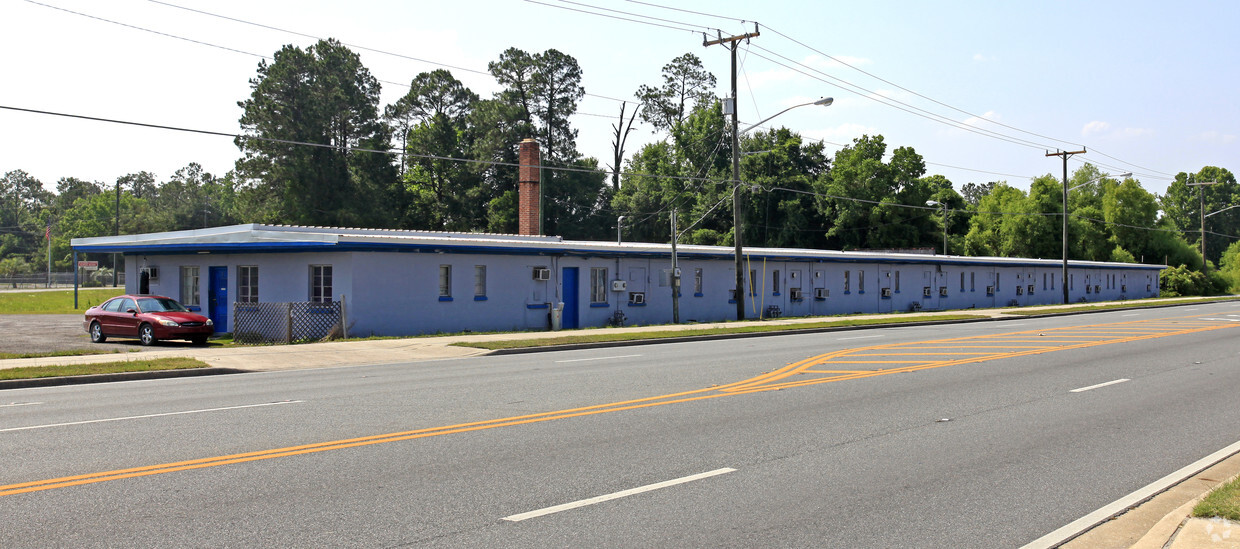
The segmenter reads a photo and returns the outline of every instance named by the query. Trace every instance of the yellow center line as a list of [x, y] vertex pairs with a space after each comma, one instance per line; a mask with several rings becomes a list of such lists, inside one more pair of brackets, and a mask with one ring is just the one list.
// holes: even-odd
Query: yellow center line
[[[0, 497], [109, 481], [357, 447], [601, 414], [825, 383], [867, 378], [955, 365], [961, 365], [1118, 343], [1137, 341], [1237, 327], [1240, 323], [1223, 322], [1203, 323], [1199, 326], [1185, 326], [1172, 331], [1134, 335], [1094, 341], [1069, 341], [1062, 345], [1027, 346], [1023, 345], [967, 345], [962, 343], [973, 342], [1001, 343], [995, 337], [1009, 337], [1035, 333], [1088, 329], [1092, 327], [1127, 327], [1152, 322], [1147, 320], [1064, 328], [871, 346], [848, 349], [808, 358], [749, 379], [719, 386], [597, 405], [496, 419], [264, 450], [5, 485], [0, 485]], [[959, 348], [997, 349], [997, 353], [923, 353], [929, 355], [980, 355], [951, 360], [915, 361], [848, 361], [849, 356], [884, 356], [861, 353], [865, 351], [936, 349], [955, 349]], [[815, 370], [811, 368], [829, 364], [911, 364], [899, 368], [867, 370]], [[784, 382], [790, 377], [805, 374], [825, 374], [831, 376]]]

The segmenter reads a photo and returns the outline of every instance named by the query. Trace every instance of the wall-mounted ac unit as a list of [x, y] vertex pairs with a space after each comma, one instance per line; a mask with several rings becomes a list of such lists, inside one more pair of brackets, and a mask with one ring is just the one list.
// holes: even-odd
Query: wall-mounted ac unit
[[645, 297], [643, 292], [630, 292], [629, 295], [629, 304], [645, 304]]
[[148, 273], [148, 280], [152, 282], [158, 281], [159, 277], [159, 270], [158, 266], [149, 266], [141, 268], [141, 272], [145, 272]]
[[993, 296], [995, 293], [995, 288], [992, 284], [992, 286], [987, 286], [986, 289], [986, 294], [989, 296]]
[[930, 297], [932, 294], [932, 290], [930, 286], [927, 286], [923, 287], [923, 296], [926, 297]]
[[1016, 288], [1016, 295], [1023, 295], [1024, 291], [1024, 287], [1017, 285]]
[[1027, 293], [1032, 296], [1035, 292], [1035, 285], [1030, 283], [1027, 287]]
[[545, 267], [535, 267], [532, 272], [533, 272], [533, 280], [546, 281], [550, 279], [550, 269]]
[[798, 301], [802, 300], [802, 288], [790, 288], [789, 293], [790, 299], [794, 301]]
[[1100, 293], [1100, 285], [1095, 285], [1094, 288], [1094, 293]]
[[612, 280], [611, 287], [612, 291], [617, 292], [623, 292], [627, 290], [627, 281], [623, 280]]
[[942, 297], [947, 297], [948, 295], [948, 289], [946, 286], [943, 286], [939, 287], [939, 295]]
[[1127, 288], [1126, 284], [1122, 285], [1121, 286], [1121, 292], [1125, 293], [1127, 292]]
[[1089, 285], [1085, 285], [1085, 290], [1087, 294], [1091, 293], [1092, 289], [1093, 288]]
[[815, 288], [814, 293], [815, 299], [824, 300], [829, 297], [829, 289], [825, 288]]
[[881, 296], [885, 298], [888, 298], [892, 297], [892, 292], [891, 288], [882, 288], [881, 291]]

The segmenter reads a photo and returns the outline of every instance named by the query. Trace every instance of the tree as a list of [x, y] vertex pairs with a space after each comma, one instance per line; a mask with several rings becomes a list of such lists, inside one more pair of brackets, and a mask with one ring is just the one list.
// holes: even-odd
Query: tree
[[743, 241], [756, 246], [809, 248], [820, 248], [827, 244], [823, 228], [826, 224], [815, 205], [813, 190], [814, 181], [828, 173], [830, 163], [820, 142], [805, 144], [800, 136], [783, 127], [769, 132], [758, 132], [743, 139], [742, 148], [762, 152], [748, 155], [742, 161], [742, 180], [758, 192], [743, 193], [747, 199], [743, 209], [747, 231]]
[[379, 85], [356, 54], [335, 40], [322, 40], [305, 50], [289, 45], [276, 52], [273, 62], [260, 61], [257, 77], [251, 79], [252, 97], [238, 103], [244, 110], [240, 123], [246, 135], [235, 140], [245, 157], [236, 163], [239, 174], [269, 188], [279, 205], [278, 217], [287, 223], [346, 226], [383, 225], [390, 217], [383, 199], [396, 180], [390, 155], [353, 150], [358, 148], [387, 150], [390, 135], [378, 116]]
[[674, 132], [697, 106], [713, 103], [715, 99], [713, 91], [716, 85], [716, 77], [702, 66], [701, 60], [692, 53], [686, 53], [664, 66], [662, 70], [663, 85], [658, 88], [641, 84], [635, 95], [641, 103], [642, 109], [641, 116], [644, 121], [653, 125], [656, 131]]
[[[1240, 186], [1231, 172], [1222, 168], [1207, 166], [1195, 174], [1179, 173], [1169, 186], [1165, 195], [1159, 199], [1159, 205], [1167, 219], [1184, 234], [1189, 242], [1194, 242], [1200, 251], [1200, 237], [1202, 206], [1202, 198], [1204, 198], [1204, 213], [1210, 214], [1231, 205], [1240, 203]], [[1218, 259], [1233, 239], [1227, 235], [1240, 234], [1240, 208], [1212, 215], [1206, 219], [1206, 252], [1210, 260]], [[1213, 185], [1189, 186], [1189, 182], [1217, 182]]]
[[983, 184], [971, 183], [967, 183], [963, 186], [960, 194], [969, 205], [977, 206], [983, 197], [990, 194], [997, 185], [1004, 184], [1006, 182], [988, 182]]
[[896, 148], [889, 163], [882, 162], [887, 148], [882, 136], [866, 136], [855, 138], [853, 144], [837, 151], [830, 173], [816, 182], [815, 189], [821, 196], [816, 200], [823, 217], [832, 223], [826, 233], [829, 246], [841, 249], [866, 248], [894, 248], [933, 244], [930, 240], [934, 224], [926, 211], [897, 205], [923, 206], [933, 193], [928, 183], [921, 180], [925, 170], [924, 160], [910, 147]]
[[[400, 142], [402, 151], [408, 151], [408, 135], [415, 125], [428, 122], [437, 115], [442, 115], [454, 123], [458, 123], [466, 117], [479, 97], [460, 82], [447, 69], [438, 69], [431, 72], [420, 73], [411, 81], [409, 92], [395, 103], [386, 107], [384, 113], [384, 118], [391, 126]], [[402, 154], [400, 166], [402, 175], [405, 170], [406, 160]]]
[[570, 126], [569, 119], [576, 111], [577, 103], [584, 94], [584, 88], [580, 85], [582, 73], [576, 59], [552, 48], [534, 56], [516, 48], [510, 48], [501, 54], [499, 61], [490, 63], [488, 68], [497, 81], [505, 87], [498, 98], [520, 106], [522, 119], [541, 136], [543, 158], [552, 162], [573, 162], [579, 157], [575, 142], [577, 131]]

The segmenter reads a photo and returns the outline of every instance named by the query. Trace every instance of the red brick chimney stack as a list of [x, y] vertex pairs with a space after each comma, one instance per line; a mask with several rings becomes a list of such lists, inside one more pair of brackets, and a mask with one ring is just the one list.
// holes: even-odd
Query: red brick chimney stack
[[519, 145], [519, 209], [518, 214], [520, 235], [540, 235], [541, 230], [540, 221], [540, 158], [538, 142], [531, 138], [526, 138]]

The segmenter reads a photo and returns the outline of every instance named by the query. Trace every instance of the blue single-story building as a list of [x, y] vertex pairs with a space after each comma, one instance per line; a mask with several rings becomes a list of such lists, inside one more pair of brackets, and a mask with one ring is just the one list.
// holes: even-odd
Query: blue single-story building
[[[126, 277], [126, 291], [168, 295], [212, 317], [220, 331], [232, 331], [231, 314], [236, 303], [346, 301], [349, 335], [407, 335], [442, 332], [546, 329], [555, 320], [565, 328], [602, 326], [620, 316], [630, 325], [668, 323], [673, 320], [672, 251], [670, 244], [569, 241], [561, 237], [248, 224], [187, 231], [72, 239], [74, 254], [123, 253], [126, 272], [146, 274]], [[1063, 301], [1060, 260], [1051, 260], [772, 248], [745, 248], [746, 317], [801, 316], [1055, 304]], [[680, 321], [715, 321], [736, 319], [734, 255], [731, 247], [677, 245], [681, 282], [678, 306]], [[1103, 301], [1157, 297], [1160, 265], [1071, 261], [1068, 282], [1071, 301]]]

